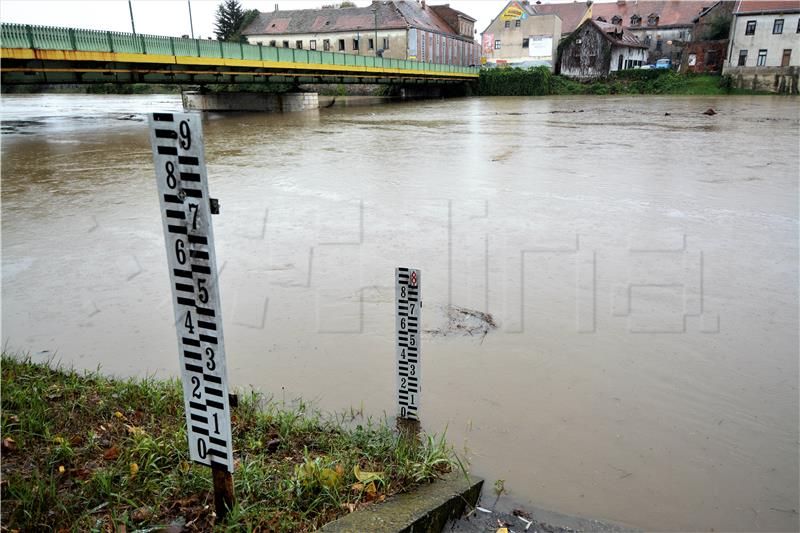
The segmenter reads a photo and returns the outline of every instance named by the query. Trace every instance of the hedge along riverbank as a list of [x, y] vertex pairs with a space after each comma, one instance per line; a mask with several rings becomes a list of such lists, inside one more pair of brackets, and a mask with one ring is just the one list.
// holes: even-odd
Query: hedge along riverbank
[[665, 95], [713, 95], [736, 94], [759, 94], [752, 91], [731, 89], [730, 78], [723, 76], [687, 73], [680, 74], [670, 70], [640, 69], [631, 69], [613, 73], [607, 78], [583, 82], [552, 74], [546, 66], [526, 68], [502, 68], [482, 69], [478, 81], [475, 85], [475, 94], [481, 96], [520, 96], [640, 94]]

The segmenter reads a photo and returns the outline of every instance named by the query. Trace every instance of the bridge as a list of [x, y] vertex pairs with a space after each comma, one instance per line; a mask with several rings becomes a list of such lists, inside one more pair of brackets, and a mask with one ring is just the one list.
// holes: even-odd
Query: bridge
[[0, 82], [4, 85], [35, 84], [153, 83], [158, 84], [189, 84], [193, 85], [259, 83], [407, 84], [454, 84], [477, 79], [479, 68], [321, 51], [284, 48], [209, 40], [147, 35], [130, 33], [4, 23], [0, 27]]

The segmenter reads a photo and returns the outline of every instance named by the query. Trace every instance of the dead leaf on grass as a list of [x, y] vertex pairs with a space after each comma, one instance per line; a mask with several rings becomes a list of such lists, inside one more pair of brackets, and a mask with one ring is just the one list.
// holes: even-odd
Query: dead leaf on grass
[[113, 446], [110, 448], [104, 453], [103, 458], [107, 460], [115, 460], [119, 457], [120, 453], [120, 451], [118, 447], [117, 446]]

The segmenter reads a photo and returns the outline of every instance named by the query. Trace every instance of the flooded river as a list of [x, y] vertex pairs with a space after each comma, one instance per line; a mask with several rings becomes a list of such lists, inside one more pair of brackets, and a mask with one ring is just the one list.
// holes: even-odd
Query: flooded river
[[[394, 412], [393, 269], [400, 264], [423, 270], [423, 426], [430, 431], [442, 431], [470, 460], [473, 471], [491, 482], [500, 478], [516, 500], [568, 513], [661, 530], [798, 530], [798, 100], [784, 97], [565, 97], [561, 98], [455, 99], [282, 115], [209, 116], [204, 124], [211, 193], [222, 205], [215, 226], [230, 380], [235, 387], [252, 386], [280, 398], [305, 397], [327, 411], [353, 406], [377, 417]], [[144, 112], [179, 109], [179, 96], [48, 96], [4, 96], [2, 106], [2, 337], [9, 350], [30, 351], [38, 360], [54, 353], [65, 363], [118, 375], [178, 375], [177, 352], [162, 231]], [[496, 330], [459, 310], [491, 312]]]

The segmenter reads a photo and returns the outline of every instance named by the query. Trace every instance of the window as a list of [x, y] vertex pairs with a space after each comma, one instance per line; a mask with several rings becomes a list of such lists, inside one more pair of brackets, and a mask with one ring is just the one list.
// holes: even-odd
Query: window
[[521, 25], [521, 20], [517, 19], [515, 22], [515, 27], [520, 27]]
[[717, 59], [717, 55], [715, 50], [710, 50], [706, 52], [705, 63], [706, 66], [712, 66], [716, 65]]
[[766, 64], [767, 50], [765, 49], [760, 49], [759, 52], [757, 62], [757, 66], [765, 66]]
[[323, 50], [326, 51], [330, 51], [330, 40], [326, 39], [324, 39], [323, 42]]
[[797, 32], [798, 33], [800, 33], [800, 19], [798, 19]]
[[501, 41], [499, 40], [495, 40], [494, 45], [494, 49], [497, 50], [501, 49]]
[[289, 42], [288, 40], [285, 40], [282, 42], [283, 48], [289, 48]]
[[338, 50], [341, 51], [345, 51], [345, 40], [343, 39], [339, 39], [338, 42]]
[[633, 26], [639, 26], [641, 22], [641, 18], [639, 15], [635, 14], [631, 16], [631, 21], [630, 25]]
[[748, 50], [744, 49], [741, 49], [739, 53], [738, 66], [746, 66], [746, 62], [748, 53]]
[[783, 52], [781, 64], [782, 67], [786, 67], [790, 65], [790, 61], [792, 49], [784, 49]]
[[358, 38], [354, 38], [352, 42], [352, 49], [356, 51], [360, 50], [359, 49], [359, 40]]
[[298, 49], [303, 49], [303, 41], [301, 40], [297, 40], [296, 42], [296, 46], [294, 46]]
[[648, 17], [648, 25], [651, 26], [655, 26], [657, 25], [659, 20], [659, 16], [655, 14], [650, 14]]
[[656, 45], [655, 50], [657, 51], [661, 51], [662, 49], [662, 41], [663, 40], [659, 39], [656, 41]]
[[686, 36], [686, 31], [680, 31], [679, 35], [679, 39], [681, 40], [685, 40]]
[[607, 22], [607, 21], [604, 17], [600, 16], [599, 16], [595, 19], [599, 22]]
[[[616, 16], [612, 17], [612, 24], [616, 25], [620, 25], [622, 22], [622, 17], [615, 15]], [[605, 22], [605, 20], [602, 21]]]
[[651, 37], [650, 35], [646, 35], [645, 37], [644, 44], [649, 47], [651, 43]]
[[522, 43], [522, 47], [525, 48], [529, 48], [529, 38], [523, 38]]
[[506, 28], [510, 28], [510, 21], [505, 21], [504, 26]]
[[751, 20], [747, 22], [745, 35], [754, 35], [756, 27], [756, 22], [755, 20]]
[[315, 50], [317, 49], [316, 44], [316, 40], [310, 40], [309, 47], [310, 50]]
[[368, 41], [368, 50], [373, 50], [374, 48], [374, 40], [373, 38], [369, 38]]
[[783, 32], [784, 23], [784, 19], [776, 19], [773, 25], [773, 29], [772, 33], [775, 34], [782, 34]]
[[272, 47], [276, 47], [276, 40], [270, 40], [269, 42], [269, 46]]
[[385, 50], [389, 50], [389, 38], [383, 38], [383, 49]]

